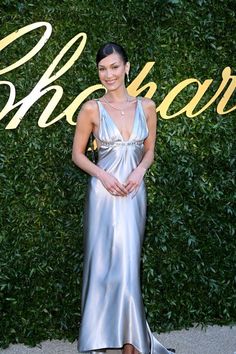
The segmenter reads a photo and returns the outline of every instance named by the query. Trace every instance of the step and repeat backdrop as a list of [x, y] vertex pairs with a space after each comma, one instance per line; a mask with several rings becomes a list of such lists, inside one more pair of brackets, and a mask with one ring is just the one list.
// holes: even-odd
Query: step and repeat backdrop
[[88, 176], [73, 164], [70, 156], [77, 115], [84, 101], [103, 95], [105, 91], [99, 81], [95, 61], [97, 49], [108, 40], [120, 43], [127, 50], [131, 67], [131, 79], [127, 87], [130, 95], [151, 97], [156, 103], [158, 118], [156, 153], [155, 162], [145, 176], [148, 194], [148, 206], [147, 225], [142, 257], [142, 292], [149, 322], [153, 331], [163, 331], [189, 327], [195, 324], [228, 324], [236, 320], [235, 301], [235, 194], [236, 74], [236, 5], [234, 0], [190, 0], [110, 1], [44, 0], [20, 1], [2, 0], [0, 7], [0, 283], [0, 347], [6, 347], [9, 343], [22, 342], [33, 345], [48, 338], [75, 339], [79, 330], [83, 255], [83, 212]]

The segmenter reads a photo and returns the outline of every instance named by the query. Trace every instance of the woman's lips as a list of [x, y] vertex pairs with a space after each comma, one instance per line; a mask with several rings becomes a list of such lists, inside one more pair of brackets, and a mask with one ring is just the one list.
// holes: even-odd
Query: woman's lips
[[110, 85], [115, 83], [116, 80], [106, 80], [106, 83]]

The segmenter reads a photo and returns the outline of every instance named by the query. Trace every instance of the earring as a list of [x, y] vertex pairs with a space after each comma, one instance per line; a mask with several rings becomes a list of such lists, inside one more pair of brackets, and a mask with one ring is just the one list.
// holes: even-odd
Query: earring
[[129, 84], [130, 81], [129, 76], [129, 72], [125, 75], [127, 75], [127, 81]]

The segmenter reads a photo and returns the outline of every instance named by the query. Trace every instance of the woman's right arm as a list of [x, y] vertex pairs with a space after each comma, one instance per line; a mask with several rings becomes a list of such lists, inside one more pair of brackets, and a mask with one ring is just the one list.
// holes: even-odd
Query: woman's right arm
[[72, 155], [72, 159], [75, 164], [83, 170], [92, 176], [98, 177], [104, 172], [101, 168], [97, 166], [88, 159], [85, 153], [89, 138], [91, 133], [93, 129], [94, 121], [94, 116], [96, 113], [96, 107], [93, 106], [97, 104], [92, 101], [87, 101], [82, 107], [79, 113], [77, 120], [76, 128], [73, 142]]
[[107, 190], [112, 194], [120, 195], [124, 196], [128, 194], [126, 188], [113, 176], [89, 160], [86, 155], [86, 149], [89, 138], [95, 124], [98, 113], [98, 109], [96, 101], [87, 101], [82, 107], [79, 113], [77, 120], [76, 128], [74, 138], [72, 152], [72, 159], [75, 164], [83, 170], [89, 174], [98, 178], [102, 183]]

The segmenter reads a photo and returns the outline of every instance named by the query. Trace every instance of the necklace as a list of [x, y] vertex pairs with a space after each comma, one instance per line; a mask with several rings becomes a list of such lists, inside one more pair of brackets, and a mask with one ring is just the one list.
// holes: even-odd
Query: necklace
[[[119, 111], [120, 111], [121, 116], [123, 117], [125, 114], [124, 110], [122, 109], [118, 109], [120, 108], [115, 107], [107, 100], [105, 96], [103, 97], [105, 101], [105, 102], [111, 106], [113, 108]], [[125, 102], [129, 102], [129, 96], [127, 96], [127, 101]]]

